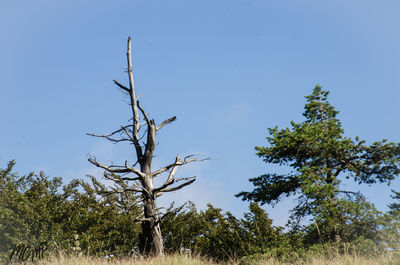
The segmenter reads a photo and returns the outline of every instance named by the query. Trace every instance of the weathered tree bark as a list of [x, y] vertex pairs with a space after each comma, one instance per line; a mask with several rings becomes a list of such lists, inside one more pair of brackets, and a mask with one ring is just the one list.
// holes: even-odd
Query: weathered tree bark
[[[132, 123], [124, 126], [110, 134], [104, 135], [88, 134], [97, 137], [101, 137], [115, 143], [122, 142], [130, 142], [135, 149], [137, 160], [131, 167], [126, 160], [124, 165], [104, 165], [98, 162], [93, 158], [89, 158], [89, 162], [100, 168], [104, 169], [104, 177], [115, 182], [127, 182], [132, 183], [129, 188], [121, 189], [110, 187], [109, 194], [126, 192], [131, 191], [141, 193], [143, 208], [142, 231], [140, 238], [140, 251], [146, 255], [156, 256], [164, 254], [163, 241], [160, 226], [162, 218], [157, 210], [156, 202], [156, 198], [166, 192], [178, 190], [194, 182], [196, 177], [174, 179], [178, 167], [199, 160], [194, 156], [188, 155], [182, 161], [178, 155], [174, 162], [153, 172], [151, 166], [156, 144], [156, 132], [166, 125], [174, 121], [176, 117], [172, 117], [164, 121], [156, 127], [155, 121], [150, 119], [145, 111], [140, 105], [135, 93], [131, 54], [131, 38], [128, 38], [127, 56], [129, 83], [129, 88], [114, 80], [114, 83], [123, 91], [129, 95], [132, 114]], [[166, 172], [169, 172], [165, 182], [159, 187], [154, 187], [153, 179], [157, 176]], [[146, 139], [145, 143], [141, 144], [140, 130], [144, 124]], [[144, 123], [140, 123], [141, 119], [140, 114], [141, 112]], [[140, 170], [134, 166], [139, 163]], [[183, 182], [179, 185], [173, 185], [178, 182]], [[134, 173], [134, 177], [127, 176]]]

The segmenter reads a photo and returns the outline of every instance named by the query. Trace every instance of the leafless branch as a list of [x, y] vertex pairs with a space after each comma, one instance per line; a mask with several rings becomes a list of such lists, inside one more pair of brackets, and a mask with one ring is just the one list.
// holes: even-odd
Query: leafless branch
[[134, 139], [128, 131], [127, 129], [122, 127], [122, 129], [129, 138], [130, 141], [134, 142]]
[[119, 87], [123, 90], [127, 92], [128, 93], [130, 93], [130, 89], [121, 84], [115, 80], [113, 78], [113, 82]]
[[138, 185], [137, 185], [127, 188], [118, 189], [114, 187], [110, 187], [111, 191], [106, 191], [107, 195], [116, 194], [116, 193], [120, 194], [124, 194], [127, 192], [135, 192], [145, 194], [148, 196], [150, 196], [149, 192], [144, 188]]
[[[172, 181], [173, 181], [174, 177], [179, 166], [180, 165], [175, 165], [170, 172], [168, 177], [166, 183], [168, 183]], [[175, 162], [176, 163], [180, 161], [179, 155], [178, 157], [177, 155]]]
[[159, 191], [160, 192], [170, 192], [178, 190], [184, 187], [193, 183], [196, 179], [195, 175], [194, 177], [188, 178], [185, 179], [190, 179], [190, 180], [178, 186], [170, 188], [166, 188]]
[[101, 137], [106, 139], [114, 143], [116, 143], [126, 141], [131, 141], [130, 139], [126, 138], [122, 138], [118, 139], [112, 138], [108, 136], [104, 135], [97, 135], [91, 134], [87, 134], [87, 135], [95, 137]]
[[176, 120], [176, 116], [174, 116], [164, 121], [158, 126], [157, 125], [156, 131], [160, 130], [161, 128], [167, 124], [168, 124]]
[[137, 105], [143, 115], [145, 120], [148, 125], [150, 125], [150, 120], [147, 115], [143, 108], [140, 106], [140, 102], [138, 101], [137, 100]]
[[179, 212], [186, 206], [187, 202], [186, 202], [182, 205], [174, 209], [174, 202], [172, 202], [170, 206], [163, 215], [161, 215], [160, 219], [159, 217], [159, 222], [160, 222], [170, 215], [172, 214], [176, 215]]
[[141, 189], [130, 188], [124, 189], [120, 189], [110, 188], [113, 190], [110, 192], [114, 193], [118, 193], [123, 194], [129, 191], [136, 192], [143, 192], [143, 190]]
[[187, 164], [191, 162], [199, 161], [197, 158], [191, 155], [192, 156], [186, 156], [182, 162], [178, 155], [174, 163], [168, 165], [164, 167], [153, 172], [152, 175], [154, 177], [170, 169], [175, 167], [180, 166]]
[[[180, 178], [175, 180], [174, 178], [168, 179], [161, 187], [154, 189], [153, 193], [156, 194], [159, 192], [163, 192], [168, 187], [175, 183], [182, 181], [182, 180], [190, 182], [187, 185], [191, 184], [195, 179], [197, 177], [191, 177], [187, 178]], [[184, 186], [186, 186], [185, 184]]]
[[[139, 120], [140, 120], [138, 111], [137, 106], [137, 101], [135, 91], [133, 73], [132, 67], [131, 48], [131, 39], [129, 36], [128, 40], [127, 55], [128, 70], [129, 82], [129, 91], [131, 104], [133, 119], [133, 137], [135, 140], [134, 145], [135, 143], [136, 151], [139, 152], [138, 146], [139, 144], [137, 138], [138, 140], [138, 134], [140, 127]], [[138, 157], [140, 157], [142, 153], [137, 153]]]
[[145, 221], [150, 221], [153, 219], [151, 218], [142, 218], [140, 219], [134, 219], [133, 222], [141, 222], [141, 223]]
[[130, 167], [125, 164], [125, 166], [121, 166], [115, 165], [107, 166], [102, 164], [91, 158], [90, 158], [87, 160], [96, 166], [105, 170], [112, 173], [135, 173], [139, 177], [143, 178], [145, 177], [143, 173], [139, 170], [133, 167]]
[[104, 172], [104, 177], [105, 177], [110, 180], [112, 180], [116, 182], [127, 181], [135, 181], [140, 180], [140, 177], [125, 177], [118, 175], [114, 173], [109, 174], [111, 173]]
[[100, 135], [91, 133], [87, 133], [87, 135], [95, 137], [107, 138], [106, 139], [111, 141], [114, 142], [128, 141], [130, 140], [125, 138], [117, 139], [112, 138], [112, 136], [123, 131], [128, 131], [126, 130], [130, 127], [132, 127], [132, 125], [128, 125], [126, 126], [121, 126], [121, 128], [109, 134]]
[[118, 189], [111, 187], [111, 190], [103, 190], [102, 189], [101, 194], [107, 195], [105, 196], [109, 196], [115, 194], [123, 194], [127, 192], [127, 191], [142, 192], [143, 192], [142, 190], [138, 189]]

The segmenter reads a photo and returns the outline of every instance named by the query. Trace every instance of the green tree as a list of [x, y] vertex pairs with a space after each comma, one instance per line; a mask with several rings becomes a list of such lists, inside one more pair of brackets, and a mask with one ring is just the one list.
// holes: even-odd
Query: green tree
[[221, 209], [216, 208], [209, 204], [207, 210], [198, 212], [193, 203], [190, 202], [186, 210], [178, 213], [168, 215], [161, 224], [162, 232], [163, 230], [166, 249], [171, 253], [178, 252], [181, 248], [185, 249], [189, 249], [194, 253], [210, 257], [217, 260], [226, 260], [243, 254], [247, 250], [241, 235], [243, 234], [242, 228], [239, 220], [229, 213], [223, 214]]
[[272, 226], [272, 221], [265, 212], [255, 203], [250, 204], [250, 212], [245, 214], [244, 219], [239, 219], [235, 217], [229, 212], [223, 213], [221, 209], [213, 207], [210, 203], [206, 210], [198, 212], [193, 203], [189, 203], [185, 211], [178, 212], [168, 215], [163, 221], [161, 226], [164, 236], [165, 245], [167, 250], [172, 253], [179, 251], [181, 248], [188, 249], [197, 254], [210, 257], [216, 260], [225, 260], [241, 258], [241, 257], [258, 253], [264, 253], [270, 248], [280, 245], [283, 237], [282, 228], [277, 228]]
[[0, 169], [0, 262], [6, 260], [12, 246], [22, 244], [29, 246], [36, 247], [43, 242], [47, 242], [49, 247], [68, 252], [73, 251], [81, 252], [92, 255], [103, 255], [111, 253], [115, 255], [128, 254], [138, 245], [138, 237], [140, 230], [140, 224], [133, 222], [142, 216], [137, 196], [132, 193], [105, 195], [101, 192], [106, 188], [93, 178], [91, 183], [80, 180], [73, 180], [67, 185], [62, 185], [62, 178], [49, 178], [42, 171], [39, 175], [32, 173], [25, 175], [20, 175], [13, 171], [15, 162], [11, 161], [5, 169]]
[[109, 254], [118, 255], [124, 255], [131, 254], [131, 250], [137, 249], [140, 229], [140, 224], [135, 221], [142, 217], [142, 213], [139, 207], [138, 197], [131, 192], [120, 194], [104, 194], [105, 186], [92, 177], [92, 184], [81, 180], [73, 180], [67, 185], [63, 187], [65, 202], [63, 210], [66, 215], [63, 220], [64, 245], [76, 250], [77, 245], [79, 245], [78, 252], [82, 252], [89, 255], [104, 255]]
[[0, 169], [0, 252], [4, 254], [8, 254], [10, 247], [14, 244], [24, 244], [30, 246], [36, 246], [43, 242], [47, 242], [54, 241], [62, 231], [60, 220], [62, 215], [63, 203], [62, 196], [56, 192], [61, 185], [61, 178], [56, 178], [50, 179], [42, 172], [38, 175], [31, 173], [27, 175], [20, 176], [12, 170], [16, 162], [12, 161], [8, 165], [6, 169]]
[[327, 100], [329, 92], [322, 90], [321, 86], [317, 85], [310, 96], [306, 96], [307, 101], [304, 113], [305, 121], [299, 123], [291, 122], [291, 128], [278, 129], [278, 127], [270, 128], [267, 140], [269, 145], [265, 147], [256, 147], [257, 153], [266, 163], [281, 165], [292, 170], [287, 174], [278, 174], [268, 173], [249, 180], [254, 186], [254, 190], [250, 192], [242, 192], [236, 195], [242, 199], [274, 205], [285, 197], [298, 195], [298, 205], [291, 210], [290, 224], [295, 228], [299, 226], [300, 219], [310, 215], [321, 240], [328, 240], [335, 241], [339, 239], [345, 240], [350, 237], [346, 225], [357, 219], [365, 199], [359, 192], [342, 190], [341, 184], [342, 178], [352, 179], [356, 182], [369, 184], [386, 182], [390, 183], [400, 172], [400, 144], [389, 142], [385, 139], [368, 145], [356, 137], [354, 140], [345, 136], [341, 123], [337, 117], [338, 112], [331, 106]]
[[397, 201], [389, 204], [388, 206], [390, 210], [384, 216], [384, 221], [383, 228], [381, 232], [383, 239], [384, 244], [386, 248], [392, 250], [392, 252], [397, 252], [397, 254], [400, 254], [400, 192], [392, 190], [392, 195], [391, 197]]

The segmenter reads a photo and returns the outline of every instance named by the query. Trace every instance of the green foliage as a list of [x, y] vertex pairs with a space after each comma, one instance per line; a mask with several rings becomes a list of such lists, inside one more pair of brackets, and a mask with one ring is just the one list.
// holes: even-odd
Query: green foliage
[[63, 228], [60, 221], [63, 217], [62, 206], [64, 202], [62, 196], [56, 192], [61, 184], [61, 179], [57, 178], [50, 180], [42, 173], [38, 175], [31, 174], [24, 176], [19, 176], [11, 171], [16, 162], [11, 161], [5, 169], [0, 169], [0, 243], [0, 253], [6, 253], [13, 244], [37, 245], [41, 242], [47, 242], [52, 241], [61, 233]]
[[[338, 113], [327, 101], [328, 91], [323, 91], [321, 87], [317, 85], [310, 96], [306, 96], [307, 102], [304, 113], [305, 121], [299, 123], [291, 122], [291, 128], [279, 129], [277, 127], [269, 128], [268, 147], [256, 147], [257, 153], [266, 163], [282, 165], [292, 168], [289, 174], [265, 174], [250, 180], [254, 186], [254, 190], [250, 192], [242, 192], [236, 195], [244, 200], [266, 203], [274, 205], [285, 197], [298, 195], [298, 204], [292, 211], [290, 225], [298, 230], [300, 220], [307, 216], [311, 216], [311, 221], [317, 225], [318, 240], [313, 243], [324, 241], [352, 240], [358, 235], [370, 236], [368, 231], [364, 231], [363, 227], [372, 219], [371, 213], [375, 211], [371, 205], [366, 206], [364, 197], [356, 192], [341, 190], [341, 179], [346, 178], [352, 178], [355, 182], [371, 184], [378, 182], [385, 182], [390, 183], [400, 172], [400, 144], [384, 140], [367, 145], [357, 137], [353, 140], [345, 136], [340, 122], [336, 117]], [[368, 228], [374, 229], [375, 221]], [[359, 222], [360, 217], [363, 221]]]
[[172, 253], [177, 252], [182, 248], [189, 248], [195, 253], [210, 257], [216, 260], [227, 260], [236, 258], [255, 253], [266, 251], [268, 248], [279, 244], [283, 237], [281, 228], [272, 227], [272, 222], [264, 211], [255, 203], [250, 204], [250, 212], [245, 214], [244, 219], [238, 219], [228, 212], [223, 214], [221, 209], [215, 208], [209, 204], [207, 210], [198, 212], [193, 203], [189, 203], [185, 211], [177, 212], [166, 217], [162, 223], [162, 228], [164, 236], [164, 243], [167, 250]]
[[[350, 243], [345, 243], [341, 242], [335, 243], [316, 244], [309, 246], [305, 246], [297, 248], [292, 245], [289, 245], [271, 248], [262, 253], [258, 253], [251, 255], [242, 257], [239, 261], [239, 265], [266, 264], [266, 261], [274, 261], [274, 264], [322, 264], [321, 261], [326, 261], [335, 260], [341, 257], [347, 256], [354, 257], [361, 257], [373, 260], [380, 256], [390, 254], [387, 252], [379, 252], [375, 244], [372, 240], [359, 237], [358, 239]], [[355, 264], [353, 263], [344, 263], [340, 262], [336, 264]], [[319, 263], [315, 261], [319, 259]]]
[[128, 253], [137, 246], [138, 233], [140, 229], [134, 220], [140, 217], [140, 211], [137, 207], [137, 199], [131, 194], [112, 194], [108, 196], [99, 196], [98, 192], [103, 186], [94, 180], [91, 185], [81, 180], [75, 180], [63, 187], [61, 178], [50, 179], [42, 172], [38, 175], [31, 173], [25, 176], [20, 176], [12, 170], [16, 162], [11, 161], [5, 169], [0, 169], [0, 257], [4, 260], [9, 252], [10, 247], [14, 244], [25, 244], [29, 246], [34, 246], [46, 241], [54, 248], [68, 252], [73, 251], [89, 254], [103, 254], [110, 253], [117, 254]]
[[[397, 210], [383, 216], [377, 212], [372, 205], [360, 198], [353, 200], [342, 199], [338, 199], [339, 210], [347, 221], [340, 231], [342, 236], [352, 243], [342, 242], [330, 243], [320, 239], [329, 237], [328, 223], [316, 216], [313, 223], [296, 231], [284, 232], [281, 227], [272, 227], [272, 221], [264, 210], [257, 203], [250, 203], [248, 212], [240, 219], [211, 205], [206, 210], [198, 211], [193, 203], [189, 203], [172, 211], [163, 218], [162, 225], [165, 246], [169, 253], [177, 253], [183, 248], [188, 248], [195, 254], [209, 257], [217, 261], [241, 260], [241, 264], [249, 264], [270, 258], [281, 262], [298, 263], [316, 255], [330, 257], [335, 253], [346, 254], [375, 254], [379, 251], [383, 252], [390, 248], [393, 253], [399, 253], [399, 216]], [[104, 185], [92, 178], [91, 183], [75, 179], [65, 186], [59, 178], [50, 178], [41, 173], [37, 175], [32, 173], [25, 176], [20, 176], [12, 170], [15, 162], [11, 161], [5, 170], [0, 168], [0, 259], [5, 260], [12, 244], [20, 244], [35, 245], [46, 240], [54, 248], [65, 253], [78, 255], [82, 253], [93, 256], [103, 256], [109, 254], [120, 256], [130, 254], [132, 249], [137, 249], [140, 224], [134, 220], [142, 219], [137, 197], [132, 193], [106, 193]], [[392, 211], [396, 209], [396, 204], [391, 204]], [[398, 199], [397, 192], [393, 198]]]
[[346, 222], [341, 224], [333, 224], [324, 222], [317, 217], [314, 222], [304, 227], [304, 233], [303, 240], [306, 245], [311, 245], [317, 242], [320, 243], [327, 243], [330, 241], [323, 240], [330, 237], [329, 231], [330, 232], [329, 226], [333, 226], [335, 225], [340, 228], [340, 236], [343, 241], [348, 242], [352, 242], [358, 239], [360, 236], [373, 241], [377, 248], [382, 240], [380, 230], [383, 223], [383, 216], [381, 212], [377, 211], [373, 205], [364, 199], [349, 200], [343, 199], [339, 199], [338, 204], [340, 216]]
[[136, 196], [131, 193], [105, 195], [100, 192], [104, 190], [104, 186], [92, 177], [92, 185], [81, 180], [75, 180], [66, 186], [64, 186], [64, 192], [68, 197], [68, 203], [65, 207], [66, 212], [68, 212], [68, 219], [66, 220], [64, 233], [67, 233], [66, 238], [70, 239], [77, 236], [80, 247], [86, 254], [96, 255], [113, 254], [127, 254], [138, 245], [138, 234], [140, 230], [139, 224], [135, 222], [141, 215]]
[[392, 203], [388, 205], [390, 209], [388, 213], [383, 216], [383, 222], [381, 232], [381, 234], [383, 245], [382, 249], [389, 250], [393, 253], [400, 256], [400, 202], [399, 204], [400, 196], [400, 192], [395, 192], [397, 191], [392, 190], [393, 193], [392, 198], [397, 200], [397, 202]]
[[[390, 209], [389, 214], [396, 216], [399, 215], [400, 217], [400, 204], [399, 202], [395, 202], [388, 205], [388, 206]], [[396, 192], [395, 190], [392, 190], [392, 194], [393, 193], [391, 197], [396, 200], [399, 200], [400, 202], [400, 192]]]

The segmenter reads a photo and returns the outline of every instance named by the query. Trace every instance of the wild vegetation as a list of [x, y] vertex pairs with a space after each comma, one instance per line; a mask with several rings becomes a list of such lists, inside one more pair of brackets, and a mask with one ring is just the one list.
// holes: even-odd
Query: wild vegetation
[[[275, 127], [269, 129], [266, 147], [256, 147], [257, 155], [267, 163], [276, 164], [288, 169], [288, 174], [276, 174], [272, 172], [250, 179], [254, 186], [254, 190], [235, 195], [249, 202], [249, 211], [242, 217], [237, 217], [209, 204], [207, 209], [199, 211], [193, 203], [189, 202], [178, 208], [171, 207], [162, 216], [157, 210], [156, 199], [164, 193], [178, 190], [193, 183], [195, 178], [175, 179], [176, 170], [181, 166], [197, 160], [192, 155], [182, 160], [178, 155], [172, 163], [153, 172], [151, 167], [157, 130], [175, 120], [174, 116], [156, 126], [137, 101], [134, 88], [129, 38], [127, 55], [128, 61], [129, 88], [115, 81], [116, 85], [129, 95], [133, 122], [107, 135], [90, 135], [105, 138], [113, 142], [130, 142], [137, 155], [137, 161], [120, 165], [104, 165], [92, 158], [88, 160], [97, 167], [104, 169], [104, 178], [113, 181], [113, 186], [106, 186], [93, 176], [86, 180], [76, 179], [64, 185], [62, 179], [48, 177], [43, 172], [21, 175], [14, 171], [15, 161], [11, 161], [0, 173], [0, 258], [2, 262], [34, 261], [40, 264], [212, 264], [219, 263], [242, 264], [400, 264], [400, 191], [393, 191], [393, 202], [388, 205], [390, 209], [387, 213], [380, 212], [358, 191], [342, 189], [342, 179], [351, 179], [358, 183], [389, 183], [400, 174], [400, 144], [381, 140], [368, 145], [365, 141], [346, 137], [336, 110], [327, 102], [329, 92], [317, 85], [306, 99], [304, 122], [291, 122], [291, 128], [279, 129]], [[293, 210], [286, 228], [273, 226], [272, 221], [259, 204], [274, 204], [289, 196], [297, 196], [298, 204]], [[153, 178], [162, 173], [166, 174], [166, 181], [159, 187], [154, 187]], [[145, 126], [146, 143], [141, 143], [139, 133], [141, 126], [139, 110]], [[143, 260], [152, 256], [160, 257]]]
[[[289, 164], [299, 172], [288, 176], [269, 174], [250, 180], [255, 186], [254, 191], [239, 193], [243, 198], [250, 200], [249, 211], [241, 219], [209, 204], [207, 209], [200, 211], [190, 202], [178, 208], [171, 208], [163, 218], [160, 226], [167, 259], [184, 259], [175, 253], [209, 259], [214, 261], [242, 264], [282, 264], [286, 263], [321, 264], [339, 264], [344, 260], [350, 264], [368, 264], [369, 260], [379, 260], [380, 264], [396, 264], [400, 259], [400, 192], [393, 191], [393, 202], [388, 205], [390, 209], [387, 213], [380, 212], [359, 193], [352, 191], [342, 191], [338, 177], [352, 177], [359, 182], [375, 183], [391, 180], [398, 175], [399, 145], [385, 141], [366, 146], [363, 141], [353, 141], [343, 136], [339, 121], [335, 118], [337, 113], [326, 100], [327, 93], [317, 86], [308, 100], [305, 113], [306, 121], [300, 124], [292, 123], [293, 129], [270, 129], [269, 147], [257, 147], [258, 155], [265, 158], [266, 162]], [[13, 246], [36, 246], [46, 242], [45, 257], [50, 256], [62, 264], [69, 264], [64, 255], [75, 257], [83, 264], [97, 258], [112, 257], [123, 264], [134, 257], [139, 264], [158, 264], [159, 260], [137, 261], [138, 257], [143, 257], [139, 240], [142, 228], [139, 222], [144, 216], [139, 196], [133, 191], [118, 192], [112, 193], [93, 176], [86, 180], [74, 180], [64, 185], [62, 179], [48, 177], [43, 172], [20, 175], [13, 170], [15, 162], [11, 161], [6, 168], [0, 170], [0, 256], [3, 261], [8, 261]], [[258, 203], [272, 203], [296, 192], [300, 193], [299, 205], [292, 211], [292, 217], [286, 229], [272, 226], [272, 221]], [[187, 264], [213, 264], [202, 258], [193, 258]], [[303, 224], [298, 220], [310, 215], [312, 220]], [[128, 187], [124, 181], [118, 183], [122, 189]], [[16, 252], [12, 260], [19, 260]], [[32, 258], [26, 252], [24, 257]], [[344, 172], [351, 174], [342, 176]]]

